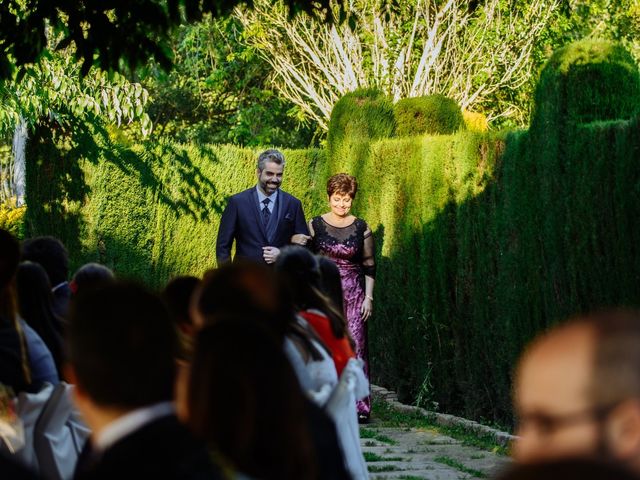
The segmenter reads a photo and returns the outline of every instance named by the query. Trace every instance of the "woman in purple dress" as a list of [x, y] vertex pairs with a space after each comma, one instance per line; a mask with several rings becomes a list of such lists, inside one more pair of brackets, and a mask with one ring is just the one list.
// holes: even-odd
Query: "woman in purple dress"
[[[340, 272], [343, 290], [345, 313], [350, 331], [356, 345], [356, 355], [364, 361], [364, 372], [369, 377], [367, 322], [372, 313], [373, 294], [375, 270], [373, 234], [365, 221], [350, 214], [351, 205], [357, 191], [357, 181], [353, 176], [342, 173], [331, 177], [327, 183], [330, 211], [309, 221], [309, 229], [312, 236], [311, 245], [313, 251], [333, 259]], [[370, 397], [358, 402], [358, 414], [361, 422], [367, 422], [371, 409]]]

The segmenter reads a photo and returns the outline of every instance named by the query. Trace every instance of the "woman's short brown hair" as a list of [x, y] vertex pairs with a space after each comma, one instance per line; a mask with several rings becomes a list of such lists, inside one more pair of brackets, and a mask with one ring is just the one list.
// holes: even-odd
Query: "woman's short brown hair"
[[345, 195], [349, 195], [354, 200], [358, 187], [356, 177], [344, 173], [340, 173], [330, 177], [327, 183], [327, 193], [329, 197], [336, 193]]

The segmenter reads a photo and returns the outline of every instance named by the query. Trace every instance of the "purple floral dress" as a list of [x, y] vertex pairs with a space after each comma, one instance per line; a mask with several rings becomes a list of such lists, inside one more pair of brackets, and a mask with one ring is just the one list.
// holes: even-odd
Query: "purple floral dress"
[[[351, 225], [344, 227], [335, 227], [327, 222], [319, 215], [311, 220], [313, 238], [311, 246], [314, 252], [331, 258], [336, 264], [340, 272], [342, 284], [345, 314], [350, 332], [356, 344], [356, 356], [364, 361], [364, 373], [369, 377], [368, 341], [367, 322], [362, 321], [360, 309], [365, 298], [365, 275], [375, 277], [374, 244], [372, 233], [364, 220], [356, 219]], [[358, 402], [358, 413], [368, 417], [371, 409], [370, 396]]]

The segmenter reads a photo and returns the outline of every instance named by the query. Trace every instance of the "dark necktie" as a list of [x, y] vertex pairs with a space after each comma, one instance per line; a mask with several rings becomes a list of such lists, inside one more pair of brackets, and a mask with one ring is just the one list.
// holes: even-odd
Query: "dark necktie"
[[264, 206], [262, 210], [262, 217], [263, 225], [266, 227], [268, 225], [271, 214], [271, 213], [268, 207], [270, 200], [269, 198], [265, 198], [262, 202]]

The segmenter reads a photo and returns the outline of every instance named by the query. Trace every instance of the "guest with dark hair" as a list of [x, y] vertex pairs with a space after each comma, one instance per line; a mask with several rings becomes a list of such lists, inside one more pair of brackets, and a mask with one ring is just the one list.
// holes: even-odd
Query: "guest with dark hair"
[[332, 302], [339, 312], [344, 312], [344, 306], [343, 293], [340, 272], [334, 261], [327, 257], [322, 255], [318, 255], [316, 257], [321, 276], [320, 286], [322, 291]]
[[77, 406], [93, 431], [92, 445], [97, 461], [90, 467], [86, 462], [76, 478], [109, 479], [121, 477], [137, 478], [198, 479], [218, 478], [209, 460], [206, 450], [177, 419], [172, 402], [175, 373], [174, 357], [176, 340], [172, 323], [164, 306], [158, 297], [133, 284], [116, 283], [95, 288], [81, 294], [72, 304], [68, 334], [70, 362], [70, 377], [75, 380], [74, 396]]
[[276, 270], [283, 275], [291, 292], [295, 307], [299, 315], [311, 325], [331, 352], [335, 367], [339, 376], [349, 359], [355, 357], [350, 341], [348, 329], [342, 313], [322, 291], [321, 283], [322, 279], [318, 261], [316, 257], [305, 248], [296, 246], [290, 246], [283, 249], [280, 256], [276, 262]]
[[198, 286], [200, 283], [200, 279], [194, 276], [179, 276], [172, 279], [165, 287], [161, 295], [168, 309], [170, 315], [180, 333], [188, 337], [194, 335], [194, 326], [190, 311], [191, 299]]
[[42, 266], [33, 262], [27, 261], [21, 263], [18, 268], [17, 277], [18, 306], [21, 317], [29, 324], [42, 339], [53, 357], [57, 371], [61, 374], [64, 361], [63, 341], [61, 331], [62, 327], [61, 320], [53, 310], [53, 298], [48, 277]]
[[232, 313], [243, 314], [253, 318], [260, 318], [282, 340], [286, 353], [293, 365], [303, 390], [313, 396], [321, 390], [324, 385], [334, 386], [337, 382], [337, 375], [328, 349], [310, 326], [297, 318], [296, 311], [290, 295], [290, 291], [268, 267], [252, 262], [237, 262], [232, 265], [225, 265], [206, 274], [201, 288], [194, 298], [197, 308], [195, 314], [202, 323], [211, 323], [212, 317]]
[[51, 236], [43, 236], [25, 240], [22, 246], [22, 260], [26, 260], [38, 263], [43, 266], [49, 278], [54, 299], [54, 312], [65, 320], [68, 312], [70, 298], [72, 293], [68, 283], [69, 267], [68, 253], [65, 247], [59, 239]]
[[[189, 425], [207, 444], [221, 465], [227, 465], [231, 471], [227, 478], [235, 478], [233, 472], [238, 472], [260, 480], [293, 480], [318, 478], [317, 460], [307, 422], [307, 406], [293, 370], [273, 334], [254, 320], [241, 317], [230, 317], [204, 328], [197, 334], [188, 395]], [[221, 390], [228, 393], [221, 396]]]
[[[192, 315], [197, 328], [215, 324], [230, 316], [237, 316], [260, 320], [277, 339], [277, 343], [284, 346], [287, 341], [295, 342], [308, 359], [323, 358], [317, 335], [310, 329], [304, 329], [296, 319], [290, 296], [273, 270], [263, 265], [253, 262], [237, 261], [206, 273], [200, 286], [196, 291], [192, 300]], [[320, 479], [350, 479], [338, 442], [335, 425], [323, 410], [305, 396], [309, 425], [318, 462]]]
[[177, 413], [180, 419], [186, 419], [186, 399], [187, 385], [190, 369], [190, 362], [193, 350], [193, 339], [195, 332], [195, 326], [191, 316], [190, 307], [191, 299], [200, 282], [199, 278], [192, 276], [180, 276], [172, 279], [166, 286], [161, 295], [175, 327], [178, 340], [178, 347], [176, 360], [178, 368], [175, 389]]
[[18, 320], [15, 281], [15, 277], [20, 258], [20, 247], [18, 241], [7, 231], [0, 229], [0, 383], [12, 388], [15, 393], [28, 390], [32, 382], [25, 339]]
[[113, 282], [115, 278], [113, 271], [104, 265], [98, 263], [90, 262], [80, 267], [75, 273], [69, 285], [72, 292], [76, 294], [89, 288], [94, 288], [103, 284]]

